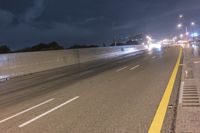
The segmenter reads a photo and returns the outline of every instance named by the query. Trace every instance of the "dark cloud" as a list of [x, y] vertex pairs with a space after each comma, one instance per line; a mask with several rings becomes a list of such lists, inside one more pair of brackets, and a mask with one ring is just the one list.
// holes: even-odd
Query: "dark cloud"
[[32, 45], [39, 42], [58, 41], [62, 43], [63, 45], [68, 46], [75, 43], [97, 43], [108, 42], [112, 40], [114, 36], [123, 37], [132, 34], [141, 33], [154, 35], [159, 38], [167, 36], [172, 36], [176, 34], [176, 30], [177, 16], [182, 12], [185, 16], [185, 23], [195, 20], [196, 21], [200, 21], [198, 14], [200, 10], [200, 0], [58, 0], [6, 0], [0, 0], [0, 43], [6, 43], [14, 49], [16, 49]]
[[13, 22], [14, 18], [14, 16], [11, 12], [3, 10], [0, 9], [0, 27], [3, 28], [7, 27], [8, 26]]
[[41, 16], [45, 8], [45, 2], [44, 4], [45, 0], [35, 0], [34, 2], [33, 0], [33, 5], [26, 11], [22, 17], [25, 22], [31, 22], [35, 20], [36, 19]]

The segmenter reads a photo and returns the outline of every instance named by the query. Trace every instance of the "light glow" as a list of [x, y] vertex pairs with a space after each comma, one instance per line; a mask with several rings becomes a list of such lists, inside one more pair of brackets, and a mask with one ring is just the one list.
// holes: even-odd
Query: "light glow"
[[195, 26], [195, 22], [191, 22], [191, 26]]
[[191, 34], [191, 37], [198, 37], [199, 35], [199, 34], [195, 32]]
[[150, 36], [146, 36], [146, 37], [148, 41], [152, 41], [152, 38]]
[[183, 34], [180, 34], [180, 35], [181, 40], [184, 36]]
[[149, 50], [156, 49], [161, 50], [162, 47], [160, 43], [152, 43], [150, 44], [149, 45]]
[[182, 24], [178, 24], [177, 27], [180, 28], [182, 27]]

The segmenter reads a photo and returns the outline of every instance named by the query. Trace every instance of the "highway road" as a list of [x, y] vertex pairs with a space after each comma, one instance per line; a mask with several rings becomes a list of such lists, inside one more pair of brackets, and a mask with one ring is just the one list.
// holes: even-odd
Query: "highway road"
[[15, 78], [0, 83], [0, 132], [3, 133], [147, 133], [154, 117], [175, 65], [179, 54], [179, 47], [170, 47], [159, 51], [157, 50], [140, 53], [137, 55], [128, 55], [121, 57], [97, 61], [48, 71], [33, 74]]

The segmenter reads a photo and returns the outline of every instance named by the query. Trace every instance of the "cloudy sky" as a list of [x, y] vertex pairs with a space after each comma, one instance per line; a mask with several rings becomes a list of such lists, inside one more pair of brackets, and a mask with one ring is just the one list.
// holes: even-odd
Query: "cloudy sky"
[[192, 21], [196, 21], [197, 24], [200, 23], [200, 18], [199, 14], [200, 10], [200, 0], [0, 0], [0, 44], [5, 44], [9, 46], [13, 49], [17, 49], [33, 45], [42, 42], [58, 41], [59, 42], [66, 47], [72, 44], [82, 43], [85, 44], [100, 44], [104, 42], [108, 42], [112, 40], [114, 36], [123, 37], [139, 33], [150, 34], [156, 38], [159, 38], [177, 35], [176, 25], [178, 22], [177, 16], [181, 13], [185, 15], [184, 21], [186, 24]]

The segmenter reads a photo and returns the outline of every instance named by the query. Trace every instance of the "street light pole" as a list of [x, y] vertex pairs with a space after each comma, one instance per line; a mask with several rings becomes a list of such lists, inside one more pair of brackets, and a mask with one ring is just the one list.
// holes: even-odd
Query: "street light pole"
[[187, 42], [189, 39], [188, 38], [189, 34], [187, 26], [186, 25], [185, 32]]
[[[193, 33], [191, 34], [194, 34], [194, 30], [195, 22], [191, 22], [191, 23], [192, 32]], [[195, 39], [193, 35], [192, 35], [192, 39], [194, 42]]]
[[[189, 40], [188, 36], [189, 37], [190, 32], [188, 32], [188, 25], [186, 24], [184, 25], [185, 29], [185, 33], [186, 37], [184, 37], [188, 40], [187, 41]], [[191, 28], [190, 27], [192, 34], [194, 31], [193, 27], [196, 25], [194, 21], [193, 20], [190, 24]], [[182, 22], [178, 24], [177, 27], [179, 29], [181, 29], [183, 27], [183, 23], [182, 25], [183, 22]], [[180, 14], [179, 17], [180, 20], [183, 20], [184, 17], [183, 14]], [[194, 41], [194, 36], [193, 39]]]

